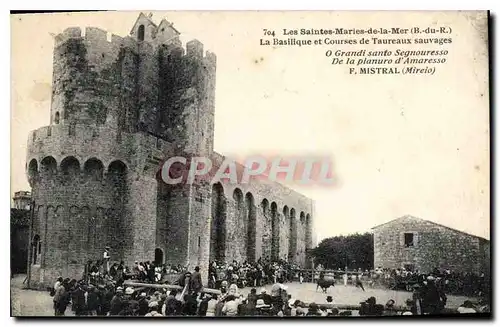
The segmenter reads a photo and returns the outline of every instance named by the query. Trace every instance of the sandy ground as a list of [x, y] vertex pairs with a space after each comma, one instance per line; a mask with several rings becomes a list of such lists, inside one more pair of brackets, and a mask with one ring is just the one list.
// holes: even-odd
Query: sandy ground
[[[346, 286], [342, 285], [337, 285], [328, 289], [327, 294], [323, 293], [319, 290], [316, 293], [316, 284], [308, 283], [292, 283], [287, 284], [289, 293], [291, 294], [293, 299], [299, 299], [305, 302], [315, 302], [319, 304], [324, 304], [328, 295], [332, 296], [334, 304], [358, 304], [372, 296], [376, 298], [377, 303], [384, 304], [389, 300], [392, 299], [396, 302], [396, 305], [404, 306], [406, 300], [412, 298], [412, 293], [404, 291], [393, 291], [381, 289], [373, 289], [365, 286], [365, 292], [361, 289], [351, 285]], [[457, 307], [469, 298], [463, 296], [448, 296], [447, 307]], [[266, 289], [270, 290], [270, 285]]]
[[[30, 290], [24, 289], [23, 281], [27, 275], [18, 275], [11, 279], [11, 316], [54, 316], [53, 310], [52, 299], [48, 292]], [[66, 311], [69, 313], [70, 309]]]
[[[293, 299], [299, 299], [305, 302], [315, 302], [319, 304], [326, 303], [326, 296], [331, 295], [335, 304], [358, 304], [369, 297], [374, 296], [378, 303], [384, 304], [391, 299], [395, 300], [397, 305], [404, 305], [406, 299], [411, 298], [411, 293], [403, 291], [392, 291], [366, 288], [365, 293], [360, 289], [353, 286], [338, 285], [334, 287], [330, 287], [327, 294], [322, 293], [319, 289], [316, 293], [316, 285], [311, 283], [299, 283], [296, 282], [287, 284], [289, 294], [291, 294]], [[11, 316], [53, 316], [52, 299], [47, 292], [23, 289], [23, 281], [26, 275], [19, 275], [11, 279]], [[448, 296], [448, 300], [447, 307], [457, 307], [464, 302], [467, 298], [462, 296]], [[241, 291], [244, 294], [248, 294], [251, 289], [247, 288]], [[69, 307], [65, 315], [73, 315]], [[269, 294], [271, 285], [265, 287]], [[260, 288], [256, 291], [260, 292]]]

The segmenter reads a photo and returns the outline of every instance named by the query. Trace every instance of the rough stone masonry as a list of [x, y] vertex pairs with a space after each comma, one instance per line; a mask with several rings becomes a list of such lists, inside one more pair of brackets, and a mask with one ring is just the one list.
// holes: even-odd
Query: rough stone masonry
[[484, 273], [489, 277], [490, 269], [490, 242], [485, 239], [472, 235], [429, 221], [420, 218], [407, 215], [373, 228], [374, 240], [374, 266], [395, 269], [399, 268], [416, 269], [423, 273], [428, 273], [436, 269], [449, 269], [458, 273], [466, 272], [479, 274]]
[[31, 240], [35, 243], [37, 262], [30, 261], [30, 282], [33, 287], [51, 286], [58, 276], [81, 279], [86, 261], [101, 259], [104, 246], [111, 246], [112, 261], [124, 260], [130, 268], [135, 260], [161, 263], [200, 266], [205, 274], [210, 260], [254, 261], [259, 258], [284, 259], [303, 265], [310, 264], [305, 251], [312, 247], [313, 201], [277, 183], [265, 181], [225, 185], [202, 182], [196, 185], [166, 185], [158, 175], [161, 163], [171, 156], [207, 156], [220, 165], [225, 157], [213, 151], [215, 98], [216, 56], [209, 52], [204, 53], [202, 44], [198, 40], [189, 41], [184, 49], [179, 38], [180, 33], [164, 18], [158, 25], [141, 13], [127, 37], [120, 37], [94, 27], [67, 29], [55, 38], [52, 99], [49, 125], [31, 132], [28, 139], [27, 172], [35, 205]]

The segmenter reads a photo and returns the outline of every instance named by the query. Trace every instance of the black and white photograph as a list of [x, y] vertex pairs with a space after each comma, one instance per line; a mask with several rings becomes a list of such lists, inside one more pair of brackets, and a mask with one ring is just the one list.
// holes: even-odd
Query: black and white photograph
[[233, 318], [328, 319], [446, 317], [492, 317], [492, 294], [490, 210], [490, 12], [478, 11], [110, 11], [11, 13], [10, 158], [10, 316], [15, 317], [77, 317], [85, 320], [91, 317]]

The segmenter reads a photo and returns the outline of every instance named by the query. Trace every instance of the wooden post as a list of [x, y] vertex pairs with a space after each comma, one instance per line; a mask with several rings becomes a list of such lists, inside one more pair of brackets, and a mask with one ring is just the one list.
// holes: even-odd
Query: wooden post
[[188, 288], [188, 284], [186, 284], [181, 293], [180, 296], [179, 295], [181, 301], [183, 301], [183, 300]]
[[[34, 215], [35, 201], [31, 201], [30, 216], [30, 227], [29, 231], [28, 250], [28, 260], [27, 265], [28, 263], [27, 270], [27, 288], [31, 288], [31, 264], [33, 252], [32, 250], [33, 244], [32, 245], [33, 231]], [[46, 240], [43, 241], [46, 242]], [[32, 196], [33, 198], [33, 193]]]

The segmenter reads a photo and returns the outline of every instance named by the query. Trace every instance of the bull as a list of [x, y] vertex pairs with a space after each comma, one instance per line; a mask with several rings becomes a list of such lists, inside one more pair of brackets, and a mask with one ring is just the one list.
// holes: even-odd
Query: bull
[[316, 291], [317, 291], [319, 287], [321, 288], [324, 293], [327, 293], [328, 288], [331, 286], [335, 286], [335, 282], [334, 278], [330, 277], [332, 278], [323, 278], [318, 280], [317, 282], [317, 286]]

